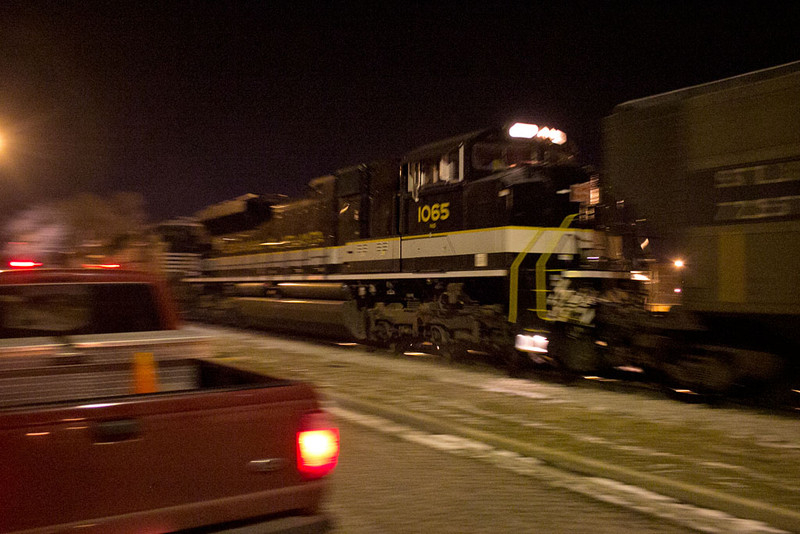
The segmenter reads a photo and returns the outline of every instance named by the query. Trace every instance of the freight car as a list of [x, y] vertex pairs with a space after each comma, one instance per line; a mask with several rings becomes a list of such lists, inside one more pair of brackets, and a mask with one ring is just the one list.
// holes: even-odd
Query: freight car
[[800, 61], [769, 69], [617, 105], [604, 124], [604, 182], [631, 211], [639, 229], [637, 245], [649, 250], [651, 256], [676, 265], [671, 274], [674, 291], [680, 291], [680, 306], [647, 316], [613, 303], [598, 310], [592, 337], [607, 365], [633, 359], [637, 365], [655, 368], [675, 381], [694, 389], [719, 391], [754, 382], [769, 383], [796, 375], [800, 344], [800, 156]]
[[756, 382], [768, 383], [796, 372], [800, 307], [800, 207], [800, 62], [618, 105], [604, 123], [605, 169], [601, 175], [579, 164], [574, 149], [560, 130], [523, 123], [470, 133], [414, 149], [398, 161], [377, 161], [343, 169], [311, 181], [307, 198], [293, 200], [278, 196], [248, 195], [210, 207], [197, 215], [211, 233], [213, 253], [203, 261], [203, 275], [186, 279], [193, 289], [193, 310], [201, 316], [246, 325], [307, 332], [401, 346], [416, 342], [455, 358], [477, 350], [517, 365], [522, 355], [552, 360], [572, 372], [593, 373], [616, 367], [636, 368], [658, 375], [680, 387], [717, 392]]

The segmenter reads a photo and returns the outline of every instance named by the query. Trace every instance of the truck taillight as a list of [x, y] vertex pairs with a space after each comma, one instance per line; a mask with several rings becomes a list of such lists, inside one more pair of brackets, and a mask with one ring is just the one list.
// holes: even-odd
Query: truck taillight
[[42, 266], [42, 263], [33, 261], [25, 260], [10, 260], [9, 263], [9, 267], [16, 269], [29, 269]]
[[319, 478], [331, 472], [337, 464], [339, 452], [339, 430], [329, 420], [323, 412], [314, 412], [305, 415], [302, 420], [300, 430], [297, 434], [297, 466], [300, 473], [307, 478]]

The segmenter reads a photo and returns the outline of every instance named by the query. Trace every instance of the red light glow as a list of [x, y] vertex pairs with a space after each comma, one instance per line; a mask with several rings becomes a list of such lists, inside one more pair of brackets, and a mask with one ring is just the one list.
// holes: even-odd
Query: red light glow
[[9, 266], [13, 269], [28, 269], [42, 266], [42, 263], [33, 261], [23, 260], [9, 260]]
[[305, 478], [320, 478], [331, 472], [337, 466], [339, 451], [339, 430], [332, 426], [322, 412], [307, 414], [303, 419], [302, 430], [297, 433], [297, 464], [298, 470]]

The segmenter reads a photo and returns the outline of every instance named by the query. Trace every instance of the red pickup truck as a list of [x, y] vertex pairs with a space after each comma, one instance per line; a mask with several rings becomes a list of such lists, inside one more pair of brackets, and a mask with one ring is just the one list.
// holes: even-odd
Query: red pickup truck
[[267, 376], [216, 361], [210, 354], [210, 339], [178, 325], [178, 317], [163, 283], [149, 276], [133, 272], [90, 270], [0, 271], [0, 532], [158, 533], [197, 528], [204, 532], [324, 532], [331, 528], [330, 518], [320, 510], [329, 474], [338, 462], [339, 432], [323, 411], [311, 385]]

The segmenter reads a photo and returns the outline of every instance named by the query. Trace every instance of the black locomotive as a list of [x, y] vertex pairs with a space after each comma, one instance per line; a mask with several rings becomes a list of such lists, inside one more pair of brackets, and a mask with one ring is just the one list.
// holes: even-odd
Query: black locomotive
[[546, 292], [552, 283], [542, 273], [580, 267], [595, 244], [592, 233], [576, 216], [582, 204], [588, 214], [591, 176], [578, 163], [565, 135], [559, 130], [518, 123], [508, 127], [483, 130], [420, 147], [398, 161], [377, 161], [343, 169], [311, 181], [307, 198], [292, 200], [277, 196], [249, 195], [210, 207], [197, 215], [212, 236], [212, 254], [204, 261], [203, 276], [187, 279], [196, 288], [197, 300], [192, 309], [207, 317], [227, 318], [241, 324], [347, 337], [385, 344], [421, 343], [455, 357], [473, 349], [514, 359], [517, 350], [546, 354], [546, 334], [540, 318], [546, 313]]

